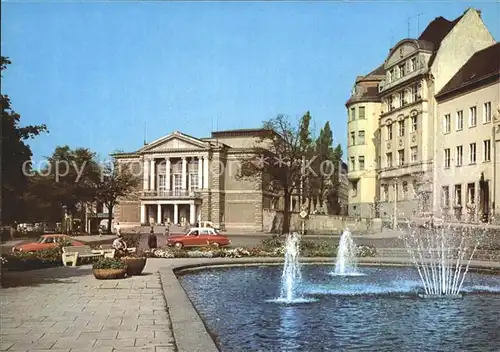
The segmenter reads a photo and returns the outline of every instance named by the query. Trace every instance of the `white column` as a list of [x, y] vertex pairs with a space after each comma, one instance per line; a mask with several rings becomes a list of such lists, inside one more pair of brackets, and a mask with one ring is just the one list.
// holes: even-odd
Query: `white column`
[[166, 187], [167, 195], [171, 188], [170, 182], [171, 176], [170, 178], [171, 173], [170, 168], [171, 170], [171, 166], [170, 159], [168, 158], [166, 158], [166, 169], [165, 173], [166, 181]]
[[174, 208], [173, 221], [174, 224], [178, 224], [179, 221], [178, 216], [178, 204], [174, 204]]
[[162, 213], [161, 204], [157, 204], [157, 224], [161, 224], [162, 222]]
[[148, 189], [149, 191], [149, 166], [150, 164], [148, 159], [144, 159], [143, 166], [143, 190], [147, 191]]
[[151, 159], [150, 172], [151, 177], [150, 178], [150, 190], [154, 190], [156, 189], [155, 184], [155, 159]]
[[146, 219], [147, 216], [146, 211], [146, 206], [143, 204], [141, 204], [140, 209], [140, 220], [141, 224], [145, 224], [147, 222]]
[[182, 190], [186, 190], [187, 189], [186, 185], [186, 181], [187, 165], [187, 161], [185, 157], [182, 157], [182, 182], [181, 184]]
[[209, 169], [208, 156], [204, 156], [203, 159], [203, 189], [208, 189], [208, 181]]
[[194, 203], [191, 203], [190, 205], [190, 209], [189, 220], [190, 224], [194, 224], [195, 222], [195, 207]]
[[199, 189], [203, 188], [203, 183], [202, 185], [203, 179], [203, 162], [201, 157], [199, 155], [198, 160], [198, 187]]

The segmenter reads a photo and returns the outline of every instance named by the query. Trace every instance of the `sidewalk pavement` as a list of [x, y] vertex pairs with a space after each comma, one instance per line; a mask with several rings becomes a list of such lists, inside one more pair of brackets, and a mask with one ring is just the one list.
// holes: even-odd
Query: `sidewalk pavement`
[[89, 351], [126, 351], [175, 352], [175, 344], [158, 271], [162, 260], [149, 259], [143, 275], [117, 280], [102, 281], [93, 278], [91, 266], [69, 267], [61, 267], [23, 272], [4, 272], [4, 282], [12, 287], [2, 289], [2, 298], [0, 302], [0, 351], [64, 351], [68, 352]]

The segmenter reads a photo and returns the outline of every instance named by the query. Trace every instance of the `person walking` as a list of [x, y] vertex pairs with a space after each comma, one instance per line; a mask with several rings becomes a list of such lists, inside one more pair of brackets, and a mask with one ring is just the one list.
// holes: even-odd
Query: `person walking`
[[99, 237], [102, 237], [103, 235], [103, 231], [102, 226], [99, 225], [98, 231], [99, 235]]
[[164, 236], [167, 237], [169, 236], [170, 232], [170, 223], [166, 223], [165, 229], [164, 232]]
[[150, 234], [148, 238], [148, 245], [149, 249], [156, 249], [157, 247], [157, 238], [154, 232], [154, 226], [151, 226]]

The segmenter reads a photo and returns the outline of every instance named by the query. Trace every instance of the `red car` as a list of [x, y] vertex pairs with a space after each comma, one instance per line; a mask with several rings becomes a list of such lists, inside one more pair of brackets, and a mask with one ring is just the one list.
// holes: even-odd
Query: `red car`
[[43, 235], [38, 238], [35, 242], [31, 242], [18, 245], [12, 248], [12, 251], [34, 252], [52, 248], [56, 247], [59, 243], [63, 242], [70, 242], [72, 246], [81, 246], [85, 245], [84, 243], [77, 241], [70, 237], [66, 235], [60, 234], [46, 234], [48, 235]]
[[177, 248], [190, 247], [197, 247], [210, 245], [219, 246], [226, 246], [230, 244], [231, 240], [226, 236], [218, 233], [215, 229], [211, 228], [192, 228], [187, 234], [181, 235], [174, 235], [170, 236], [167, 240], [167, 246], [173, 246]]

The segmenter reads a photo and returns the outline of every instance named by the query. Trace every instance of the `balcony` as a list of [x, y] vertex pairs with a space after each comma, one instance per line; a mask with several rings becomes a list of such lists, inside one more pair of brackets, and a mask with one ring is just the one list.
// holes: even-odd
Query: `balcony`
[[201, 191], [185, 190], [154, 190], [150, 191], [141, 191], [141, 198], [146, 199], [194, 199], [201, 198]]

